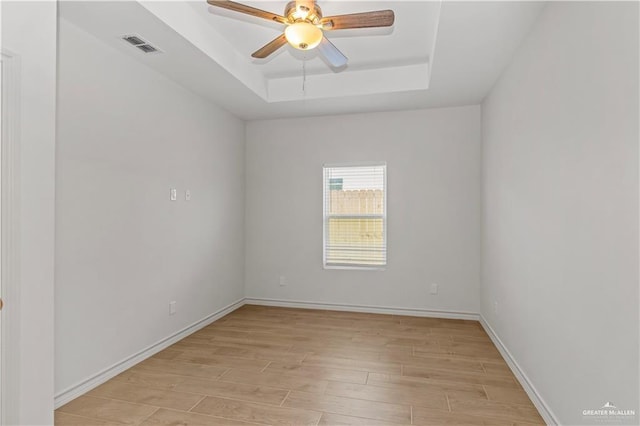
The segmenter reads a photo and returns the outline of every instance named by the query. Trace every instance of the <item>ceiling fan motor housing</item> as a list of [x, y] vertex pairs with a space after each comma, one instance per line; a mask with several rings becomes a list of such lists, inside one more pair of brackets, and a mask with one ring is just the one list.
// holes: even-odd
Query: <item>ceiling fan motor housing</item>
[[322, 17], [322, 12], [319, 6], [313, 1], [290, 1], [286, 6], [284, 15], [291, 24], [303, 21], [318, 26]]

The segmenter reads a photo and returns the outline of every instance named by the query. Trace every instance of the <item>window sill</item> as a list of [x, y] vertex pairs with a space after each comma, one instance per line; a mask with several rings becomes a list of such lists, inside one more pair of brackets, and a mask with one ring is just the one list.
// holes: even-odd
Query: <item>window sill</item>
[[331, 265], [323, 265], [323, 269], [328, 270], [350, 270], [373, 271], [386, 271], [386, 266], [363, 266]]

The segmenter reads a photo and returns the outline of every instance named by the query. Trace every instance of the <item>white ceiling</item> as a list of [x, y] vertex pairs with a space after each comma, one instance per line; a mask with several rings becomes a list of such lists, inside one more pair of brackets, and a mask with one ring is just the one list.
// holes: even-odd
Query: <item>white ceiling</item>
[[[135, 58], [244, 119], [304, 116], [478, 104], [485, 97], [544, 6], [542, 2], [485, 2], [389, 1], [385, 2], [326, 0], [319, 2], [325, 16], [381, 9], [393, 9], [396, 15], [395, 26], [384, 29], [367, 29], [326, 32], [331, 41], [350, 59], [348, 67], [338, 72], [332, 69], [314, 52], [300, 52], [288, 46], [266, 60], [254, 60], [249, 55], [283, 31], [279, 24], [217, 8], [210, 8], [203, 0], [196, 2], [137, 1], [86, 2], [68, 1], [60, 2], [60, 16], [117, 49]], [[120, 35], [136, 33], [162, 49], [162, 54], [144, 54], [121, 40]], [[287, 1], [252, 1], [247, 4], [281, 14]], [[303, 91], [303, 62], [306, 73]]]

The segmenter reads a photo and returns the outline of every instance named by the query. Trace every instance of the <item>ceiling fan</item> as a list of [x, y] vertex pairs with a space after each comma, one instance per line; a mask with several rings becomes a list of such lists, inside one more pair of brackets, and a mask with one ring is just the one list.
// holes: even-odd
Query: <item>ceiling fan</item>
[[300, 0], [290, 1], [285, 8], [284, 15], [280, 15], [229, 0], [206, 0], [210, 5], [246, 14], [280, 23], [286, 26], [284, 33], [250, 55], [255, 58], [266, 58], [283, 46], [288, 43], [296, 49], [309, 50], [317, 47], [319, 51], [333, 67], [339, 68], [345, 66], [348, 60], [346, 56], [335, 47], [324, 35], [324, 31], [361, 28], [386, 27], [393, 25], [395, 17], [393, 10], [383, 10], [323, 17], [321, 9], [314, 0]]

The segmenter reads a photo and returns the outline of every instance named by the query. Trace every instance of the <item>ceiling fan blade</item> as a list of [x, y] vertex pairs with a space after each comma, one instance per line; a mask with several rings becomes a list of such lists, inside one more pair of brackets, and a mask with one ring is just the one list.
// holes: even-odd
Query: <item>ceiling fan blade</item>
[[325, 17], [320, 20], [323, 30], [334, 30], [358, 28], [383, 27], [387, 27], [393, 25], [395, 18], [394, 12], [391, 10], [382, 10], [377, 11], [340, 15]]
[[348, 62], [348, 58], [339, 50], [324, 36], [317, 48], [319, 51], [328, 61], [333, 67], [338, 68], [345, 66]]
[[250, 56], [261, 59], [267, 57], [273, 53], [287, 43], [286, 36], [282, 34], [255, 52]]
[[238, 12], [250, 15], [272, 21], [278, 22], [283, 24], [287, 23], [287, 19], [283, 16], [266, 11], [246, 5], [232, 1], [228, 0], [207, 0], [207, 3], [214, 6]]

